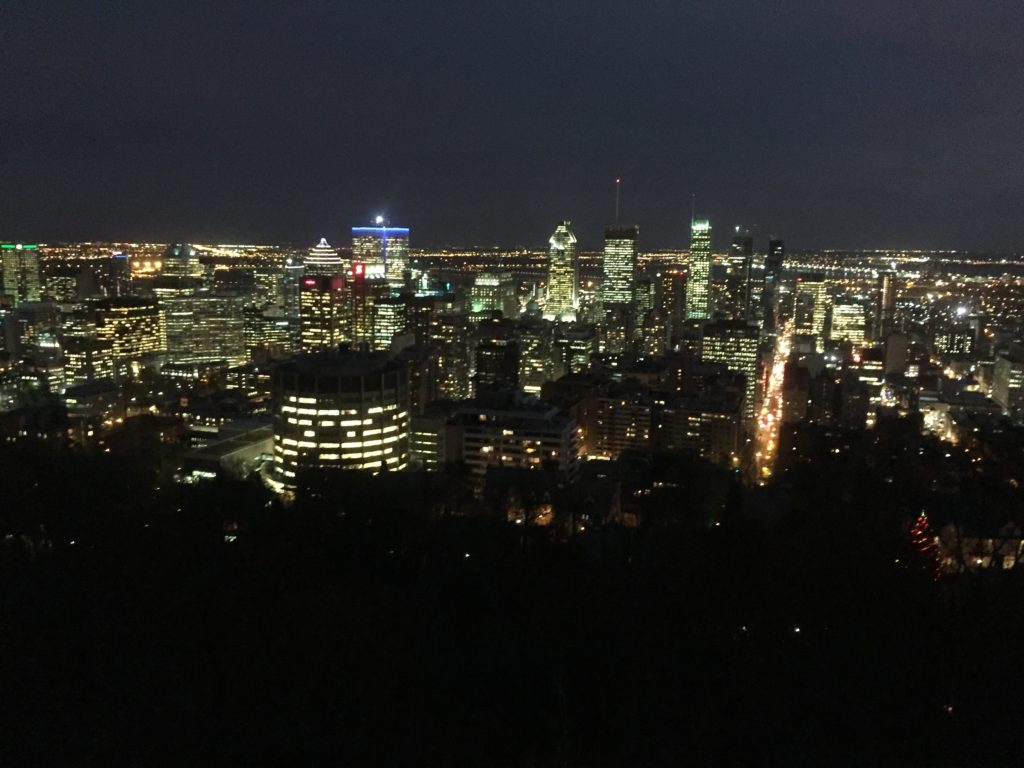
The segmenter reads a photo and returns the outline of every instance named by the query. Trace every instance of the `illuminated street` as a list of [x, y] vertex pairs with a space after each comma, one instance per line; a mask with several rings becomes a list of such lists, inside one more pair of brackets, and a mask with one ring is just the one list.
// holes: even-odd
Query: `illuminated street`
[[757, 431], [755, 437], [755, 451], [753, 465], [753, 477], [760, 484], [764, 484], [772, 475], [778, 448], [779, 427], [782, 417], [783, 402], [782, 391], [785, 365], [790, 355], [792, 327], [791, 322], [787, 322], [781, 329], [778, 336], [766, 384], [766, 389], [757, 423]]

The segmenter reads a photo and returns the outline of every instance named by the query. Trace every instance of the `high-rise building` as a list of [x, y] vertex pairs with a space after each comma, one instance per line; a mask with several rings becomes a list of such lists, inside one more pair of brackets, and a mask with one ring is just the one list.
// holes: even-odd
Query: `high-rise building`
[[42, 297], [40, 274], [39, 250], [37, 244], [5, 243], [0, 246], [0, 258], [2, 262], [3, 293], [12, 297], [15, 306], [24, 302], [39, 302]]
[[337, 249], [332, 247], [325, 238], [321, 238], [317, 245], [309, 249], [304, 261], [304, 274], [308, 276], [322, 276], [331, 277], [345, 273], [345, 266]]
[[667, 266], [661, 274], [657, 294], [657, 307], [662, 320], [665, 325], [665, 332], [670, 345], [681, 335], [686, 313], [685, 294], [686, 284], [685, 270], [672, 266]]
[[108, 343], [111, 348], [116, 371], [119, 376], [137, 376], [147, 358], [166, 350], [167, 342], [163, 315], [156, 301], [127, 297], [102, 300], [95, 304], [96, 336], [100, 341]]
[[832, 308], [832, 318], [829, 336], [833, 341], [848, 341], [855, 347], [863, 346], [866, 337], [865, 332], [866, 319], [864, 306], [858, 302], [846, 301], [834, 304]]
[[61, 344], [64, 358], [64, 381], [66, 388], [105, 379], [115, 379], [115, 372], [112, 345], [109, 341], [77, 336], [65, 339]]
[[760, 329], [756, 326], [740, 321], [721, 320], [705, 325], [702, 331], [701, 350], [702, 361], [723, 363], [731, 370], [741, 372], [746, 380], [745, 396], [743, 406], [744, 419], [749, 424], [753, 422], [759, 401], [761, 384], [760, 345]]
[[516, 325], [511, 321], [492, 320], [480, 323], [474, 335], [474, 368], [473, 377], [475, 393], [487, 390], [513, 388], [519, 385], [518, 377], [520, 358], [520, 347]]
[[469, 293], [471, 312], [475, 315], [498, 312], [505, 318], [516, 318], [519, 313], [519, 305], [513, 273], [506, 271], [485, 271], [477, 274]]
[[799, 280], [796, 286], [796, 332], [801, 333], [810, 333], [815, 335], [818, 352], [824, 349], [831, 298], [828, 291], [828, 284], [821, 280]]
[[178, 277], [200, 277], [203, 271], [198, 254], [194, 247], [186, 243], [169, 245], [162, 258], [161, 274], [165, 276]]
[[725, 289], [720, 301], [719, 312], [727, 318], [743, 320], [749, 323], [752, 319], [751, 314], [753, 251], [753, 238], [738, 226], [731, 243], [726, 266]]
[[945, 355], [964, 357], [973, 355], [975, 351], [975, 332], [969, 323], [954, 323], [943, 328], [935, 333], [934, 342], [936, 352]]
[[561, 221], [549, 240], [547, 298], [544, 313], [546, 318], [558, 320], [575, 320], [578, 307], [579, 266], [576, 237], [572, 231], [570, 221]]
[[408, 327], [407, 314], [407, 305], [404, 297], [381, 296], [375, 299], [372, 310], [373, 318], [373, 338], [372, 349], [378, 351], [387, 351], [391, 348], [394, 337], [405, 333]]
[[706, 220], [693, 220], [691, 227], [691, 241], [687, 277], [686, 303], [688, 320], [701, 320], [709, 318], [711, 295], [711, 238], [712, 230], [710, 222]]
[[343, 319], [345, 296], [345, 279], [339, 276], [316, 275], [303, 278], [300, 288], [300, 327], [301, 349], [306, 352], [334, 347], [343, 340]]
[[376, 227], [352, 227], [353, 245], [353, 261], [365, 264], [367, 278], [386, 278], [389, 284], [396, 286], [404, 286], [405, 274], [408, 269], [409, 228], [387, 226], [382, 218], [378, 217]]
[[631, 304], [633, 300], [633, 291], [637, 268], [637, 250], [638, 226], [620, 227], [606, 227], [605, 233], [602, 269], [601, 299], [603, 304]]
[[764, 276], [764, 284], [762, 296], [762, 318], [763, 328], [767, 331], [773, 331], [776, 326], [777, 308], [779, 287], [785, 254], [785, 248], [784, 241], [780, 239], [770, 239], [765, 261]]
[[875, 334], [873, 338], [877, 341], [884, 341], [895, 329], [896, 293], [896, 273], [892, 271], [886, 271], [880, 277], [878, 302], [876, 313]]
[[167, 355], [170, 362], [177, 363], [206, 362], [225, 359], [230, 365], [240, 365], [247, 360], [243, 317], [244, 297], [233, 290], [186, 290], [175, 293], [164, 292], [160, 300], [167, 337]]
[[1015, 418], [1019, 418], [1024, 412], [1024, 349], [1015, 344], [1010, 350], [996, 356], [991, 391], [991, 397], [1006, 413]]
[[518, 325], [519, 355], [518, 385], [526, 393], [539, 396], [544, 383], [555, 379], [560, 367], [555, 359], [554, 348], [554, 324], [549, 321], [527, 318]]
[[285, 490], [294, 490], [306, 472], [358, 469], [377, 471], [397, 471], [406, 468], [409, 448], [409, 384], [406, 364], [383, 353], [371, 353], [345, 350], [331, 350], [300, 356], [279, 365], [275, 371], [273, 394], [274, 463], [275, 477]]

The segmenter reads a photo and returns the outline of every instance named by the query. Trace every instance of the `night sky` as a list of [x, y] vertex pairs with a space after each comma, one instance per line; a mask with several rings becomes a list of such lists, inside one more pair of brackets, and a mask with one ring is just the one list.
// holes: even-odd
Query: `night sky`
[[784, 236], [791, 247], [936, 247], [1024, 251], [1024, 4], [1021, 0], [796, 2], [380, 2], [159, 2], [0, 0], [0, 187], [0, 239], [136, 238], [239, 242], [313, 242], [322, 234], [335, 241], [380, 210], [395, 224], [411, 226], [413, 247], [449, 244], [542, 245], [559, 219], [572, 218], [584, 246], [596, 246], [614, 211], [613, 178], [623, 177], [623, 219], [640, 225], [642, 248], [686, 245], [692, 192], [699, 211], [712, 219], [720, 246], [736, 223], [754, 226], [760, 248], [771, 233]]

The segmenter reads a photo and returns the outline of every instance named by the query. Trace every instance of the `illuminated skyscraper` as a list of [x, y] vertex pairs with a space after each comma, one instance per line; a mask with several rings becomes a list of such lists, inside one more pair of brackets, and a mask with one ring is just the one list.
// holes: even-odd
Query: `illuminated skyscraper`
[[303, 277], [300, 287], [300, 319], [301, 349], [306, 352], [333, 347], [342, 341], [342, 335], [344, 304], [344, 278], [340, 276], [332, 277], [320, 275]]
[[751, 318], [751, 279], [753, 255], [753, 238], [738, 226], [732, 240], [728, 258], [724, 301], [722, 309], [725, 316], [734, 319], [739, 319], [749, 322]]
[[162, 258], [161, 274], [165, 276], [182, 277], [199, 277], [202, 273], [202, 266], [195, 248], [186, 243], [169, 245]]
[[602, 265], [603, 278], [601, 288], [601, 296], [603, 304], [630, 304], [634, 300], [633, 291], [637, 267], [637, 254], [636, 245], [638, 234], [638, 226], [628, 227], [606, 227]]
[[827, 287], [827, 283], [819, 280], [813, 281], [799, 280], [796, 287], [796, 301], [797, 305], [796, 320], [796, 330], [801, 333], [813, 333], [816, 337], [816, 342], [819, 352], [823, 349], [826, 336], [828, 317], [831, 299]]
[[471, 312], [475, 314], [482, 313], [500, 312], [503, 318], [513, 318], [519, 315], [519, 304], [516, 292], [516, 286], [513, 273], [505, 271], [485, 271], [477, 274], [472, 287], [469, 292]]
[[365, 264], [367, 276], [371, 278], [385, 277], [392, 286], [404, 286], [405, 273], [408, 268], [409, 228], [386, 226], [383, 218], [378, 217], [376, 227], [352, 227], [353, 243], [353, 261]]
[[702, 320], [710, 317], [711, 246], [712, 227], [708, 220], [693, 220], [691, 227], [691, 241], [686, 294], [687, 320]]
[[119, 298], [100, 301], [95, 304], [96, 338], [110, 345], [116, 372], [120, 375], [137, 376], [145, 359], [151, 355], [165, 351], [167, 346], [164, 317], [156, 301], [131, 298]]
[[575, 320], [578, 302], [579, 266], [576, 237], [572, 231], [570, 222], [566, 220], [559, 224], [549, 240], [549, 251], [547, 293], [547, 299], [544, 313], [546, 318], [559, 320], [564, 319]]
[[13, 298], [15, 306], [24, 302], [37, 302], [41, 300], [40, 266], [38, 246], [34, 244], [17, 244], [5, 243], [0, 246], [2, 261], [3, 292]]
[[896, 287], [896, 272], [887, 270], [880, 278], [879, 297], [876, 313], [875, 341], [884, 341], [895, 329]]
[[761, 369], [759, 356], [760, 338], [760, 329], [741, 321], [722, 320], [705, 325], [702, 333], [701, 358], [705, 361], [725, 364], [729, 369], [742, 373], [746, 380], [746, 386], [743, 407], [744, 420], [749, 424], [753, 422], [759, 399], [761, 383]]
[[355, 469], [396, 471], [404, 469], [408, 460], [409, 438], [409, 381], [406, 363], [382, 353], [331, 350], [301, 356], [280, 365], [274, 375], [273, 397], [274, 461], [275, 477], [285, 490], [293, 490], [305, 472]]
[[832, 309], [832, 320], [830, 330], [830, 339], [849, 342], [856, 347], [863, 346], [865, 339], [865, 309], [862, 304], [851, 301], [835, 303]]
[[762, 319], [764, 330], [773, 331], [776, 325], [776, 305], [778, 301], [778, 288], [784, 261], [785, 250], [784, 241], [776, 238], [769, 241], [768, 253], [765, 261], [764, 284], [762, 299]]
[[331, 247], [325, 238], [321, 238], [318, 244], [309, 250], [304, 262], [305, 269], [304, 274], [308, 276], [325, 276], [330, 277], [343, 274], [345, 267], [337, 249]]

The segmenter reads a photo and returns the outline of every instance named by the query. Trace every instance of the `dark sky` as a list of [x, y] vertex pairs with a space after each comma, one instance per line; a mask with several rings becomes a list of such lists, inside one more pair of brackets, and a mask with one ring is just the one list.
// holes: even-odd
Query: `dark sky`
[[541, 245], [560, 218], [571, 218], [584, 245], [596, 245], [613, 212], [613, 178], [622, 175], [623, 218], [639, 224], [644, 247], [686, 245], [692, 192], [724, 243], [733, 224], [753, 224], [761, 241], [776, 232], [794, 247], [937, 247], [1024, 251], [1024, 3], [1020, 0], [753, 1], [507, 2], [145, 2], [0, 0], [0, 239], [121, 238], [312, 242], [323, 233], [333, 240], [379, 211], [412, 229], [413, 246], [460, 244]]

